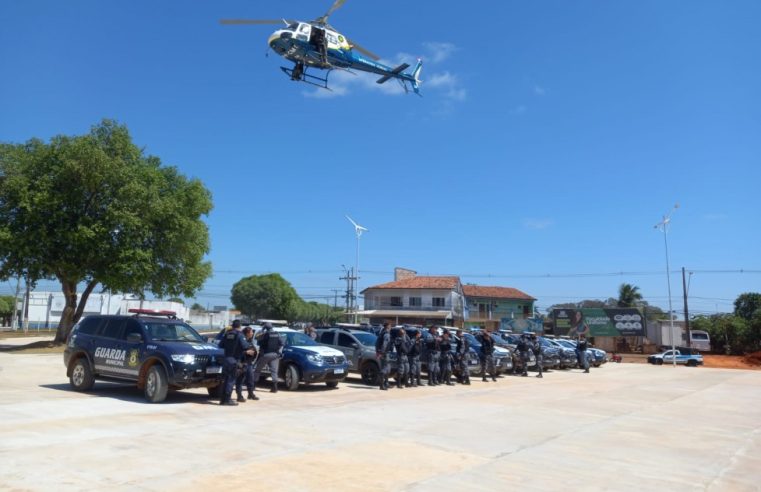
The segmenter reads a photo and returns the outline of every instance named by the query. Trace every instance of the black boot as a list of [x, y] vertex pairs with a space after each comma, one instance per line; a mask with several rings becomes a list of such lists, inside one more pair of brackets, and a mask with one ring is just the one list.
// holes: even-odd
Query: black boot
[[251, 400], [259, 400], [259, 399], [255, 394], [253, 391], [249, 391], [248, 394], [248, 399]]
[[241, 394], [243, 393], [238, 393], [236, 401], [240, 403], [245, 402], [246, 402], [246, 398]]

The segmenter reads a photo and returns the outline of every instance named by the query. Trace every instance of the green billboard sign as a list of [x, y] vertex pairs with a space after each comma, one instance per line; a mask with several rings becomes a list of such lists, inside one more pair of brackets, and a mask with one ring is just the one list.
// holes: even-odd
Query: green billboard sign
[[552, 314], [555, 334], [558, 335], [575, 337], [582, 333], [588, 336], [645, 336], [646, 321], [643, 312], [637, 308], [582, 308], [580, 309], [553, 309]]

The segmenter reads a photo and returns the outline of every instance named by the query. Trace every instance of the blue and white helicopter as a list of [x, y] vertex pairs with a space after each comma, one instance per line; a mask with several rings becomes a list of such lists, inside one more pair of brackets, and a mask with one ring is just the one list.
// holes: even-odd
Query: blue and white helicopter
[[[277, 54], [295, 63], [293, 68], [280, 67], [293, 81], [302, 81], [329, 90], [328, 76], [332, 70], [339, 69], [353, 73], [352, 69], [382, 75], [376, 82], [382, 84], [392, 79], [396, 79], [408, 93], [410, 87], [418, 96], [421, 82], [419, 77], [423, 63], [419, 58], [411, 74], [404, 71], [411, 65], [404, 63], [394, 68], [378, 62], [379, 57], [350, 40], [328, 24], [328, 18], [333, 12], [344, 4], [346, 0], [335, 0], [330, 9], [322, 16], [312, 21], [306, 22], [289, 20], [235, 19], [222, 19], [221, 24], [252, 24], [256, 25], [271, 24], [284, 24], [284, 27], [276, 31], [269, 37], [268, 44]], [[308, 73], [308, 69], [328, 70], [324, 77]]]

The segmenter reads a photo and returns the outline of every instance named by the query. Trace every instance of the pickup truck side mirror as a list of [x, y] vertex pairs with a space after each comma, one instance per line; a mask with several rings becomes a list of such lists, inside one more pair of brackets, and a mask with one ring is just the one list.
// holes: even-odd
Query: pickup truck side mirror
[[354, 348], [357, 349], [359, 348], [359, 344], [355, 342], [354, 342], [350, 345]]

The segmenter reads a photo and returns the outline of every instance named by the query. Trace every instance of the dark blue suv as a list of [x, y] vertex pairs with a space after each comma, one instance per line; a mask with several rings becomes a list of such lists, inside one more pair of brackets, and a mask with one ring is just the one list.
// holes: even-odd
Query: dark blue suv
[[71, 386], [78, 391], [86, 391], [92, 388], [96, 379], [122, 382], [129, 381], [137, 383], [138, 388], [143, 389], [147, 400], [153, 403], [165, 400], [168, 390], [206, 387], [211, 395], [222, 380], [222, 366], [223, 350], [209, 343], [187, 324], [173, 317], [173, 313], [139, 310], [135, 316], [115, 315], [95, 315], [86, 317], [74, 326], [69, 336], [64, 353], [64, 361]]

